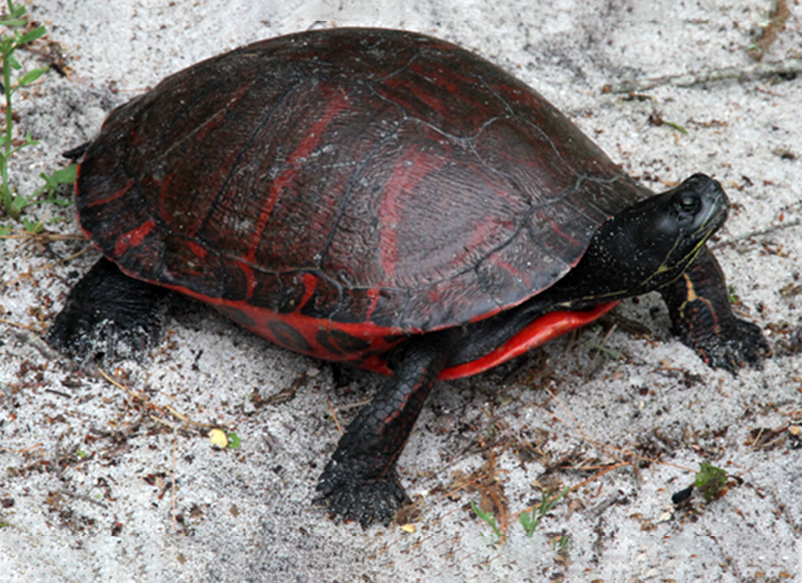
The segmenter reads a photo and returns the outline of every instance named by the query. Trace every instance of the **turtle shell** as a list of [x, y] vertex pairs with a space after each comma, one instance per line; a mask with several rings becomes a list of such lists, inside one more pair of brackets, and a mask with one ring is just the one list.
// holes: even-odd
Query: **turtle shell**
[[552, 105], [532, 89], [489, 62], [448, 42], [409, 32], [371, 29], [334, 29], [296, 34], [255, 43], [199, 63], [167, 78], [150, 91], [113, 111], [84, 156], [76, 187], [80, 224], [92, 241], [128, 275], [177, 290], [210, 303], [240, 323], [271, 340], [299, 352], [381, 368], [384, 353], [402, 338], [482, 319], [523, 302], [554, 283], [579, 261], [597, 227], [613, 214], [648, 195]]

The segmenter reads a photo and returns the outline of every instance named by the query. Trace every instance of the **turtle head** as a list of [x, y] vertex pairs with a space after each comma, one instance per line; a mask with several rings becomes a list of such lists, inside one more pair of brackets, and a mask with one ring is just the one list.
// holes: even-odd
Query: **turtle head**
[[642, 294], [659, 288], [673, 281], [681, 275], [702, 249], [706, 241], [726, 220], [729, 202], [720, 184], [706, 175], [695, 174], [673, 189], [641, 201], [621, 211], [600, 226], [581, 261], [560, 283], [577, 305], [587, 302], [605, 301]]
[[634, 271], [637, 279], [632, 284], [643, 286], [645, 291], [658, 288], [674, 280], [681, 275], [700, 252], [709, 237], [723, 225], [727, 217], [729, 201], [720, 183], [703, 174], [695, 174], [673, 189], [645, 200], [613, 217], [614, 229], [621, 234], [618, 248], [610, 251], [628, 254], [638, 266]]

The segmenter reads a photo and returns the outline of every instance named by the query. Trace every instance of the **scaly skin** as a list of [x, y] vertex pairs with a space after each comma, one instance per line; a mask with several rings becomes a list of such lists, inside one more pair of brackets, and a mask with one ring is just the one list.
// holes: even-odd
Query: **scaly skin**
[[756, 324], [737, 318], [731, 309], [724, 275], [715, 256], [706, 248], [681, 277], [659, 290], [668, 308], [672, 324], [672, 332], [685, 344], [694, 350], [707, 365], [713, 368], [722, 368], [734, 374], [743, 365], [759, 367], [763, 358], [770, 354], [770, 348], [760, 329]]
[[440, 373], [456, 350], [457, 345], [465, 338], [462, 329], [450, 329], [443, 332], [426, 335], [416, 342], [407, 344], [399, 365], [368, 406], [364, 407], [348, 427], [320, 478], [317, 489], [321, 493], [315, 502], [330, 507], [335, 514], [344, 520], [357, 520], [364, 528], [376, 520], [388, 525], [393, 520], [396, 510], [408, 500], [396, 472], [395, 463], [403, 449], [425, 401]]

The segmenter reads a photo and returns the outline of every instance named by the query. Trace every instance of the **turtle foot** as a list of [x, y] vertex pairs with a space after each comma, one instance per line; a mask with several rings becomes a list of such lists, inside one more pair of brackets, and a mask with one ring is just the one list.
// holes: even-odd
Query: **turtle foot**
[[734, 374], [742, 367], [747, 366], [755, 368], [761, 368], [763, 359], [772, 352], [759, 326], [753, 323], [733, 317], [714, 334], [698, 337], [680, 335], [683, 342], [692, 347], [706, 364], [711, 367], [724, 369]]
[[327, 466], [320, 478], [317, 489], [320, 494], [315, 500], [315, 504], [327, 507], [337, 519], [348, 521], [358, 521], [362, 527], [366, 528], [377, 520], [387, 526], [392, 522], [398, 509], [410, 501], [399, 482], [395, 469], [391, 470], [381, 477], [367, 479], [363, 478], [347, 464], [331, 461]]
[[166, 306], [167, 290], [126, 276], [110, 261], [102, 258], [71, 291], [63, 308], [48, 331], [45, 340], [51, 346], [81, 363], [92, 361], [110, 362], [124, 358], [139, 357], [158, 342], [162, 319]]
[[769, 346], [761, 330], [756, 324], [742, 320], [733, 313], [724, 274], [712, 253], [706, 247], [681, 277], [659, 290], [668, 307], [674, 333], [688, 346], [694, 349], [703, 361], [712, 368], [722, 368], [734, 374], [744, 365], [760, 368], [764, 357], [771, 353]]

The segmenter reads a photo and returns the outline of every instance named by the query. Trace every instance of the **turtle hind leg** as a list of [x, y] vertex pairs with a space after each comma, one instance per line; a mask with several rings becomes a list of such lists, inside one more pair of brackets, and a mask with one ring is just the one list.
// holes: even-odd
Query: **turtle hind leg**
[[102, 257], [70, 292], [65, 305], [47, 332], [46, 342], [54, 348], [82, 363], [90, 360], [107, 361], [130, 357], [138, 357], [157, 343], [166, 306], [169, 290], [134, 279], [122, 273], [114, 263]]
[[731, 309], [724, 275], [717, 261], [706, 247], [680, 278], [658, 290], [668, 307], [673, 326], [673, 331], [681, 341], [696, 351], [702, 360], [712, 368], [723, 368], [735, 374], [743, 364], [759, 368], [764, 357], [770, 354], [770, 348], [761, 330], [756, 324], [737, 318]]
[[357, 521], [365, 528], [376, 520], [388, 525], [394, 518], [397, 509], [409, 500], [400, 483], [395, 466], [428, 394], [455, 351], [459, 330], [449, 330], [411, 338], [393, 375], [388, 379], [370, 404], [362, 409], [341, 438], [335, 452], [320, 478], [317, 488], [319, 495], [315, 500], [316, 504], [327, 506], [338, 518]]

